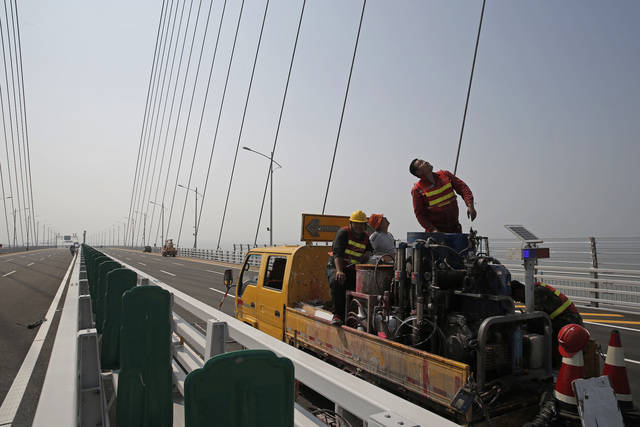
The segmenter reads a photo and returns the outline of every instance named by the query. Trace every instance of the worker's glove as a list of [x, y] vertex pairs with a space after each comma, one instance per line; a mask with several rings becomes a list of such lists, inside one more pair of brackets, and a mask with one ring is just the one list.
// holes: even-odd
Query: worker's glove
[[467, 215], [471, 220], [472, 221], [476, 218], [477, 214], [477, 213], [473, 205], [471, 205], [467, 207]]

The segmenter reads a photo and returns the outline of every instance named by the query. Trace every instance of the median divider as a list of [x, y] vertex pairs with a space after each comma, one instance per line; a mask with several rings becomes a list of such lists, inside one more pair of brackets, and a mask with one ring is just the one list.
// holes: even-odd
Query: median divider
[[117, 406], [117, 426], [140, 426], [145, 425], [163, 427], [173, 425], [172, 373], [171, 368], [171, 296], [169, 292], [157, 286], [139, 286], [126, 291], [122, 297], [122, 328], [120, 338], [121, 369], [118, 381]]
[[120, 369], [120, 331], [122, 324], [122, 316], [123, 294], [136, 286], [137, 274], [129, 269], [124, 268], [121, 268], [110, 271], [107, 275], [107, 282], [105, 300], [105, 315], [101, 344], [101, 364], [103, 369]]

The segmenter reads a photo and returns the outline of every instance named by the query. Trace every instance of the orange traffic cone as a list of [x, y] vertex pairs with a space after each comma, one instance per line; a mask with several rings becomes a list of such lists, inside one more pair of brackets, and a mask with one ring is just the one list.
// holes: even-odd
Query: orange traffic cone
[[604, 367], [603, 374], [609, 376], [619, 406], [623, 411], [633, 409], [633, 403], [624, 358], [624, 351], [622, 347], [619, 331], [614, 329], [611, 334]]
[[569, 357], [563, 357], [561, 365], [556, 382], [554, 395], [559, 402], [559, 407], [569, 412], [577, 414], [577, 401], [572, 386], [573, 380], [584, 378], [584, 361], [582, 349]]

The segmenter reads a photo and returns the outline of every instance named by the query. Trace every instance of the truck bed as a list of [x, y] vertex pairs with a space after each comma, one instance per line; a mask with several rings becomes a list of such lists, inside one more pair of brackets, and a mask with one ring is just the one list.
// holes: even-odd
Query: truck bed
[[310, 347], [317, 353], [325, 354], [394, 384], [453, 410], [449, 404], [461, 386], [465, 384], [470, 372], [469, 365], [420, 350], [345, 326], [335, 327], [329, 323], [330, 316], [323, 309], [306, 306], [304, 309], [287, 307], [285, 318], [285, 341], [298, 346]]

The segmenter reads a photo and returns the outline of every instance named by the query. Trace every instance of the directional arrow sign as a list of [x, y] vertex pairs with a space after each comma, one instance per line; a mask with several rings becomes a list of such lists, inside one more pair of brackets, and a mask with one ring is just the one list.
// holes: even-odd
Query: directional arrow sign
[[340, 228], [348, 225], [349, 221], [349, 216], [322, 215], [306, 214], [302, 214], [302, 223], [301, 240], [309, 242], [314, 241], [333, 241], [335, 234]]

